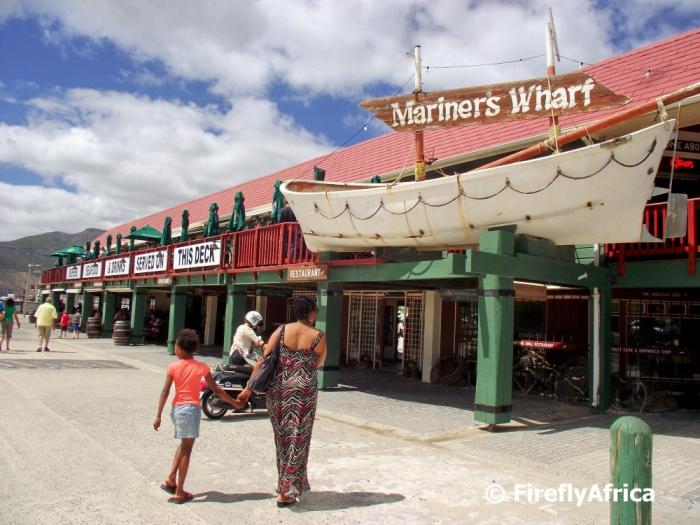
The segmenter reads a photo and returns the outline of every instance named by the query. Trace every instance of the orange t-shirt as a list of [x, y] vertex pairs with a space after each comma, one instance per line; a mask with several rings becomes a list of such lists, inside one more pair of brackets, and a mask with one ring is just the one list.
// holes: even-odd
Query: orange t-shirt
[[193, 359], [181, 359], [168, 365], [166, 372], [168, 376], [172, 377], [175, 384], [175, 388], [176, 392], [173, 400], [172, 405], [191, 404], [200, 405], [199, 395], [201, 382], [201, 378], [206, 376], [210, 371], [208, 365], [200, 361]]

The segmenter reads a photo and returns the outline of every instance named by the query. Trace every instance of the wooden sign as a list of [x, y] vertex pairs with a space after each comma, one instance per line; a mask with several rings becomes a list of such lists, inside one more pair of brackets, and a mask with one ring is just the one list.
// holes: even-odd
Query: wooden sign
[[306, 266], [288, 269], [288, 273], [287, 280], [291, 282], [308, 281], [322, 281], [327, 280], [327, 266], [317, 265], [312, 266]]
[[544, 77], [523, 81], [434, 92], [422, 92], [411, 95], [366, 100], [359, 105], [372, 112], [394, 130], [405, 131], [477, 124], [485, 124], [598, 111], [618, 107], [628, 102], [628, 98], [614, 93], [591, 77], [581, 72], [574, 72], [550, 78]]
[[177, 270], [219, 265], [221, 261], [221, 241], [217, 240], [176, 247], [173, 253], [173, 269]]

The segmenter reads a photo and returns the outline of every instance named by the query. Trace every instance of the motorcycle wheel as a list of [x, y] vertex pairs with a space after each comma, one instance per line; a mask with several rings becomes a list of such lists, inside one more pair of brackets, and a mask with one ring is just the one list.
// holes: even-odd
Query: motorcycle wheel
[[227, 412], [228, 408], [224, 407], [217, 407], [212, 405], [211, 402], [215, 399], [219, 399], [214, 392], [209, 391], [203, 396], [202, 401], [202, 410], [207, 418], [212, 419], [219, 419], [223, 417]]

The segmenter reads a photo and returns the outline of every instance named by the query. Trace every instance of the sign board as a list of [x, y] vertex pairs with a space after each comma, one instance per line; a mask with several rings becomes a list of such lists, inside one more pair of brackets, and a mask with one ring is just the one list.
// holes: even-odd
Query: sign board
[[98, 278], [102, 276], [102, 261], [97, 261], [95, 262], [87, 263], [83, 264], [83, 278], [86, 279], [94, 278]]
[[[676, 155], [684, 159], [700, 159], [700, 132], [680, 131], [678, 134], [678, 138], [676, 146]], [[674, 146], [675, 140], [671, 139], [668, 143], [664, 152], [664, 156], [673, 156]]]
[[327, 266], [315, 265], [313, 266], [306, 266], [288, 269], [287, 280], [291, 282], [306, 281], [323, 281], [328, 279], [327, 270]]
[[619, 107], [628, 102], [628, 98], [614, 93], [591, 77], [581, 72], [573, 72], [549, 78], [543, 77], [522, 81], [499, 84], [432, 92], [422, 92], [410, 95], [366, 100], [359, 105], [371, 112], [395, 131], [411, 131], [423, 129], [493, 123], [592, 112]]
[[80, 294], [82, 290], [79, 288], [69, 288], [65, 290], [67, 294]]
[[172, 285], [172, 279], [170, 278], [158, 278], [156, 284], [159, 285]]
[[66, 280], [79, 280], [82, 274], [81, 272], [82, 268], [80, 265], [74, 265], [66, 267]]
[[173, 269], [177, 270], [182, 269], [195, 268], [219, 265], [221, 261], [221, 241], [217, 240], [176, 247], [173, 253]]
[[515, 342], [516, 345], [525, 348], [533, 348], [549, 350], [567, 349], [571, 346], [563, 342], [557, 341], [529, 340], [520, 340]]
[[133, 271], [135, 274], [146, 273], [159, 273], [167, 271], [168, 267], [167, 249], [157, 251], [140, 254], [134, 256]]
[[130, 256], [116, 258], [105, 261], [105, 277], [125, 275], [128, 275], [129, 272]]

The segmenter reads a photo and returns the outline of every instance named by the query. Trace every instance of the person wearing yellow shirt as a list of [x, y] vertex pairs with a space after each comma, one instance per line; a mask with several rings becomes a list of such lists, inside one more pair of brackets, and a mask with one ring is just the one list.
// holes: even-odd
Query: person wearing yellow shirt
[[36, 323], [39, 335], [39, 345], [36, 351], [41, 352], [43, 350], [49, 352], [48, 344], [50, 339], [53, 326], [53, 320], [57, 318], [57, 312], [55, 308], [52, 304], [52, 300], [50, 295], [48, 295], [44, 303], [35, 311]]

